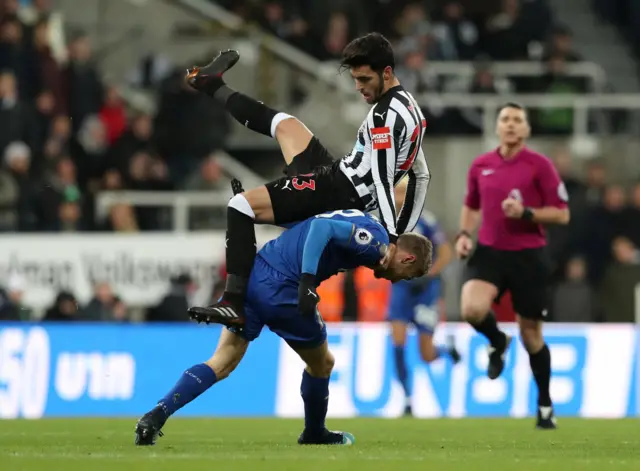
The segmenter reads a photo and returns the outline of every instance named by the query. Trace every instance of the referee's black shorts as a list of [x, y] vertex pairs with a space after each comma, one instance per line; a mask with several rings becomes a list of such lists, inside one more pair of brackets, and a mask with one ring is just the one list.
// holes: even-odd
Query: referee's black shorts
[[315, 136], [305, 150], [294, 158], [285, 170], [286, 176], [266, 184], [269, 193], [274, 214], [274, 221], [276, 225], [286, 224], [300, 221], [324, 212], [342, 209], [354, 209], [363, 210], [364, 207], [353, 185], [339, 168], [339, 161], [334, 161], [331, 155]]
[[486, 246], [478, 244], [474, 252], [468, 260], [464, 275], [464, 281], [476, 279], [490, 283], [497, 287], [499, 292], [496, 302], [508, 290], [511, 294], [514, 311], [522, 317], [535, 320], [542, 320], [546, 319], [549, 300], [549, 286], [551, 271], [551, 264], [544, 248], [528, 249], [513, 251], [499, 250]]

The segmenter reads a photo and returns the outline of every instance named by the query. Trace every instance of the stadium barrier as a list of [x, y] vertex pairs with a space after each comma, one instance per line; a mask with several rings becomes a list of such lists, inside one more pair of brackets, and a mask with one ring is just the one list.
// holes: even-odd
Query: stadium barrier
[[[209, 357], [220, 335], [220, 327], [189, 325], [41, 324], [0, 324], [0, 418], [83, 417], [138, 416], [151, 407], [174, 383], [184, 369]], [[547, 325], [546, 338], [552, 352], [554, 376], [551, 387], [558, 415], [612, 418], [637, 416], [639, 397], [638, 349], [640, 330], [633, 325]], [[412, 376], [415, 412], [420, 418], [484, 416], [521, 417], [532, 415], [535, 407], [535, 387], [530, 374], [528, 357], [518, 342], [508, 353], [507, 366], [500, 380], [490, 381], [485, 377], [486, 360], [485, 341], [465, 325], [447, 325], [438, 330], [437, 339], [453, 334], [465, 360], [455, 366], [445, 359], [428, 366], [420, 362], [415, 334], [410, 334], [407, 359]], [[286, 344], [266, 330], [251, 346], [243, 362], [230, 378], [215, 386], [202, 397], [178, 413], [183, 416], [258, 416], [301, 417], [304, 409], [299, 394], [302, 364]], [[329, 326], [329, 344], [337, 360], [331, 382], [330, 417], [376, 416], [391, 417], [400, 415], [404, 406], [401, 388], [394, 378], [392, 349], [386, 324], [336, 324]]]

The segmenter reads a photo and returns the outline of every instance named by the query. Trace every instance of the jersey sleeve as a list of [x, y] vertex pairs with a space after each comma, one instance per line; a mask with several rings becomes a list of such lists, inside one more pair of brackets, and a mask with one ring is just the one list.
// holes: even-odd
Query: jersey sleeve
[[353, 236], [346, 247], [352, 254], [354, 254], [361, 265], [371, 265], [379, 262], [384, 254], [389, 243], [389, 237], [387, 231], [377, 222], [369, 218], [363, 217], [354, 222]]
[[371, 141], [371, 153], [369, 157], [371, 162], [371, 174], [379, 207], [380, 219], [382, 224], [389, 234], [392, 242], [397, 240], [396, 218], [394, 184], [398, 147], [398, 142], [394, 135], [396, 125], [397, 113], [389, 107], [383, 108], [377, 106], [372, 109], [367, 119], [367, 128]]
[[477, 167], [474, 161], [470, 167], [468, 172], [467, 179], [467, 186], [465, 198], [464, 203], [467, 207], [475, 211], [480, 210], [480, 197], [477, 174]]
[[567, 190], [558, 173], [550, 160], [545, 158], [541, 158], [537, 174], [538, 186], [542, 194], [543, 207], [554, 207], [562, 209], [567, 208], [569, 199]]
[[398, 221], [397, 228], [398, 235], [411, 231], [416, 227], [425, 204], [428, 187], [430, 179], [430, 175], [425, 156], [421, 148], [411, 168], [408, 173], [408, 182], [405, 201], [401, 209]]

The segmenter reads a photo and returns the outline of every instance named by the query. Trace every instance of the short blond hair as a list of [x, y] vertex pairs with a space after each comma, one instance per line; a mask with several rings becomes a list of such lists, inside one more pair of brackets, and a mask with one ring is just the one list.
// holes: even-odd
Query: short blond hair
[[415, 256], [416, 260], [415, 265], [415, 276], [418, 277], [428, 274], [433, 262], [433, 244], [428, 238], [422, 235], [414, 233], [405, 233], [398, 237], [398, 247], [403, 249]]

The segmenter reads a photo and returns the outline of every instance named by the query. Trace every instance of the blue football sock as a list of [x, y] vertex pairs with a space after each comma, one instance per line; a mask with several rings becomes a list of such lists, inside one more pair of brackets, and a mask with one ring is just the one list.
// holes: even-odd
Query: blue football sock
[[405, 397], [408, 398], [410, 397], [410, 393], [408, 381], [408, 374], [405, 359], [405, 346], [394, 346], [394, 357], [397, 377], [402, 386], [405, 393]]
[[329, 378], [319, 378], [311, 376], [306, 370], [303, 373], [301, 388], [301, 395], [304, 402], [305, 418], [305, 431], [311, 433], [321, 433], [325, 427], [325, 419], [327, 414], [329, 394]]
[[178, 410], [195, 399], [213, 385], [217, 380], [215, 373], [207, 364], [197, 364], [186, 370], [175, 385], [158, 403], [165, 413], [167, 418], [172, 415]]

